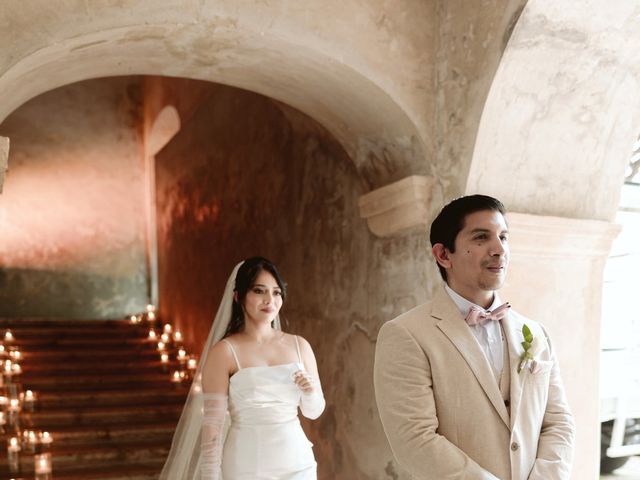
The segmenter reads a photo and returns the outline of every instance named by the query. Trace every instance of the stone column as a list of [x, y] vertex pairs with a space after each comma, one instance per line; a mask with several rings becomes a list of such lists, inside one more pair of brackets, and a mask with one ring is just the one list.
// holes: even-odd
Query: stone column
[[8, 166], [9, 141], [9, 138], [5, 137], [0, 137], [0, 193], [2, 193], [3, 186], [6, 170], [7, 172]]
[[613, 240], [620, 230], [620, 226], [605, 221], [583, 220], [517, 213], [508, 213], [507, 218], [510, 232], [511, 260], [507, 281], [501, 293], [502, 298], [509, 301], [517, 311], [544, 324], [550, 335], [556, 350], [567, 395], [575, 417], [577, 432], [576, 452], [572, 480], [594, 480], [598, 478], [600, 450], [599, 394], [600, 329], [603, 270]]

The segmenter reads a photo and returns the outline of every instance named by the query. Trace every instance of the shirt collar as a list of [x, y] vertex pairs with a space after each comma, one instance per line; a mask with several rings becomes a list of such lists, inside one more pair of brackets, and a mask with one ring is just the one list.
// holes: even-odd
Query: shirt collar
[[[448, 284], [445, 284], [445, 289], [458, 308], [462, 316], [465, 317], [472, 306], [475, 306], [483, 310], [485, 309], [473, 303], [461, 296], [448, 286]], [[494, 291], [494, 297], [493, 301], [491, 305], [487, 311], [491, 311], [501, 305], [500, 300], [498, 294]]]

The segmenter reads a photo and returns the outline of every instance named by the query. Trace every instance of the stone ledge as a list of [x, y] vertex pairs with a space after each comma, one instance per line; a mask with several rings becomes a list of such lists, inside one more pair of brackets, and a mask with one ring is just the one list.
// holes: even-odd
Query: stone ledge
[[604, 221], [544, 216], [512, 212], [506, 214], [510, 235], [511, 257], [552, 258], [582, 258], [605, 259], [609, 254], [612, 242], [621, 230], [621, 225]]
[[0, 137], [0, 193], [2, 193], [5, 176], [5, 174], [8, 168], [9, 138], [4, 137]]
[[359, 199], [360, 217], [366, 219], [370, 230], [376, 235], [382, 237], [387, 237], [416, 226], [426, 226], [429, 220], [430, 204], [435, 181], [432, 177], [422, 176], [410, 176], [380, 188], [363, 195]]

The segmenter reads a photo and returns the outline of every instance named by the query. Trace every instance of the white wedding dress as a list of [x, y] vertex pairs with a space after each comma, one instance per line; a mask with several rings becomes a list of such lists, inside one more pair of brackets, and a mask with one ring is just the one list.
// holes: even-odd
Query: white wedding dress
[[301, 427], [298, 416], [298, 405], [304, 410], [304, 401], [302, 392], [292, 379], [295, 371], [304, 370], [296, 337], [296, 344], [298, 348], [298, 362], [279, 365], [242, 368], [232, 344], [223, 339], [230, 347], [239, 370], [231, 376], [229, 383], [229, 413], [231, 417], [231, 424], [224, 445], [222, 460], [222, 475], [224, 480], [317, 480], [316, 463], [312, 450], [312, 446]]

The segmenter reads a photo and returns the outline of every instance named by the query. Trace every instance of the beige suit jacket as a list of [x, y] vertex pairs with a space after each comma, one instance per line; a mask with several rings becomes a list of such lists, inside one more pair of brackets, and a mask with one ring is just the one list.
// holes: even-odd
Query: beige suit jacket
[[[547, 335], [541, 325], [511, 310], [503, 322], [510, 357], [504, 368], [511, 368], [510, 413], [505, 405], [490, 365], [478, 343], [446, 291], [441, 287], [432, 302], [421, 305], [383, 325], [378, 335], [374, 371], [375, 393], [381, 420], [393, 453], [400, 465], [416, 479], [427, 480], [564, 480], [569, 479], [573, 455], [574, 423], [565, 396], [556, 359]], [[540, 337], [542, 349], [536, 357], [539, 370], [534, 373], [528, 368], [516, 373], [522, 352], [522, 327], [525, 322], [534, 336]]]

